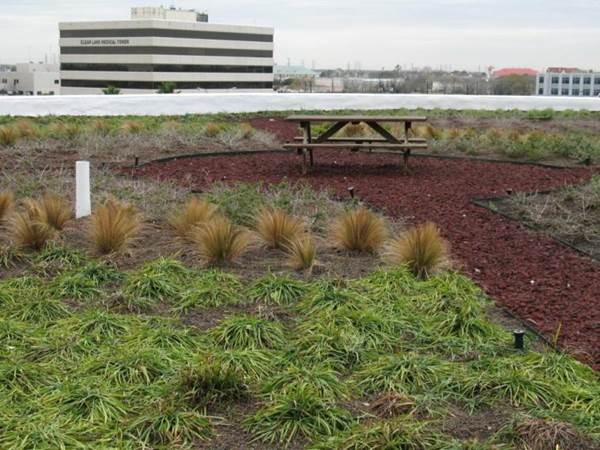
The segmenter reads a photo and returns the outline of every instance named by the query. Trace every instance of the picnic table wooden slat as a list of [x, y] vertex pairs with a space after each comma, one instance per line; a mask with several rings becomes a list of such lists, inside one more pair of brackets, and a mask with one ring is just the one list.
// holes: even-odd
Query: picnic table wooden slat
[[427, 118], [423, 116], [384, 116], [352, 115], [337, 116], [331, 115], [293, 115], [286, 118], [287, 121], [300, 122], [306, 121], [313, 122], [393, 122], [426, 122]]

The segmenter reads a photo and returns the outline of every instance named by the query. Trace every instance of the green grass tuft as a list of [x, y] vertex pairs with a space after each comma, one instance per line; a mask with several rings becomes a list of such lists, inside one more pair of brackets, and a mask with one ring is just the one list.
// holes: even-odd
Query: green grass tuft
[[285, 305], [293, 303], [299, 300], [307, 291], [307, 286], [303, 283], [286, 275], [279, 274], [270, 273], [260, 278], [253, 283], [247, 291], [247, 295], [250, 300], [268, 304]]
[[226, 349], [278, 348], [282, 346], [285, 341], [283, 328], [278, 322], [266, 320], [252, 316], [247, 315], [243, 316], [234, 316], [227, 319], [222, 322], [209, 333], [217, 344]]
[[294, 439], [303, 437], [313, 439], [319, 436], [327, 436], [348, 428], [354, 422], [350, 412], [336, 406], [333, 402], [321, 398], [306, 386], [300, 386], [295, 389], [284, 392], [275, 396], [262, 408], [256, 413], [245, 420], [244, 425], [254, 436], [254, 440], [289, 445]]

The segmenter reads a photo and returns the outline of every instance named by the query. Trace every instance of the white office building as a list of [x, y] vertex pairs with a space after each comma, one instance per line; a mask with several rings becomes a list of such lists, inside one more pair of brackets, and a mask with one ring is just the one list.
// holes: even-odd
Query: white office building
[[58, 64], [49, 64], [41, 62], [38, 63], [30, 62], [24, 63], [16, 64], [16, 70], [8, 72], [0, 72], [0, 93], [11, 95], [58, 95], [61, 89], [60, 82], [60, 72]]
[[588, 72], [573, 68], [549, 68], [546, 72], [538, 73], [536, 91], [537, 95], [550, 96], [555, 96], [596, 97], [600, 96], [600, 72]]
[[105, 87], [112, 86], [120, 89], [122, 93], [153, 93], [165, 82], [174, 82], [177, 91], [188, 92], [232, 90], [241, 91], [271, 91], [273, 86], [273, 51], [274, 29], [267, 27], [209, 24], [207, 14], [181, 10], [148, 7], [144, 8], [132, 8], [132, 19], [124, 21], [80, 22], [59, 23], [60, 35], [62, 94], [100, 94]]

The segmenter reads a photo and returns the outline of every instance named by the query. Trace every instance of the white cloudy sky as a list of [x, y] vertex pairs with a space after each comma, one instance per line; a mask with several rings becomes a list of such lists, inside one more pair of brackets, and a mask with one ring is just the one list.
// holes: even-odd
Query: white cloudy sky
[[[535, 68], [556, 65], [600, 69], [600, 0], [268, 0], [171, 0], [178, 7], [206, 10], [213, 23], [251, 24], [273, 26], [276, 30], [275, 56], [278, 63], [286, 63], [289, 57], [294, 65], [304, 61], [309, 67], [314, 60], [319, 68], [345, 67], [358, 61], [364, 69], [410, 65], [475, 69], [490, 66], [527, 66]], [[29, 59], [42, 60], [46, 53], [58, 53], [58, 21], [128, 19], [130, 6], [160, 5], [162, 0], [0, 0], [0, 63], [12, 63]]]

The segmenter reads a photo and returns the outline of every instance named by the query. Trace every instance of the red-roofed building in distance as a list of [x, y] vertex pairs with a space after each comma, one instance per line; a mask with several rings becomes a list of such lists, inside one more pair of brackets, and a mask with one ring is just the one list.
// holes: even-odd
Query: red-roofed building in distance
[[510, 76], [533, 76], [533, 77], [537, 76], [537, 71], [533, 69], [527, 68], [503, 68], [493, 72], [492, 75], [493, 78], [500, 78]]
[[578, 68], [572, 67], [550, 67], [545, 71], [548, 73], [571, 73], [584, 72], [583, 70]]

